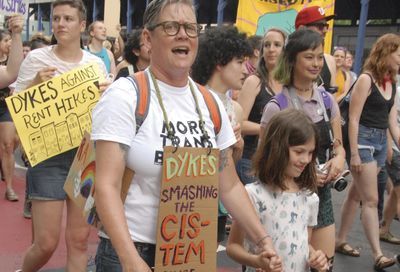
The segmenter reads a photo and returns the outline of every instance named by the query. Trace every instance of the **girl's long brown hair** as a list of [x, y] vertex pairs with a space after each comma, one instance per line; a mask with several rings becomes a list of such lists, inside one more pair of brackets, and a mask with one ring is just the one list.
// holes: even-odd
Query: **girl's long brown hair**
[[288, 190], [284, 183], [285, 177], [285, 173], [289, 160], [289, 147], [294, 146], [303, 145], [313, 138], [315, 139], [315, 148], [312, 156], [312, 160], [305, 168], [299, 177], [294, 180], [298, 184], [300, 189], [304, 189], [316, 192], [316, 161], [318, 145], [318, 133], [314, 123], [302, 111], [294, 109], [286, 109], [276, 114], [269, 122], [264, 137], [261, 141], [260, 145], [253, 158], [253, 166], [255, 173], [261, 182], [267, 184], [280, 188], [282, 190]]

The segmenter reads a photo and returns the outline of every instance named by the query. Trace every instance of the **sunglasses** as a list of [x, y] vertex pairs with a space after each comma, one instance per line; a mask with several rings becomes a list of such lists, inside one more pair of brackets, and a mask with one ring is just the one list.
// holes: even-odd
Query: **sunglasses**
[[329, 24], [328, 23], [324, 23], [320, 22], [322, 23], [311, 23], [306, 26], [312, 26], [316, 27], [321, 31], [325, 29], [328, 29], [329, 28]]

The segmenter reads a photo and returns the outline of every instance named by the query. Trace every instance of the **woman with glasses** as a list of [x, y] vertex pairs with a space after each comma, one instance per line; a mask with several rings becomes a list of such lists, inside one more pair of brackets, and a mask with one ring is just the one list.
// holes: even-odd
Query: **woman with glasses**
[[261, 121], [260, 138], [263, 138], [264, 131], [272, 117], [278, 112], [288, 107], [303, 110], [312, 120], [316, 125], [319, 133], [318, 162], [320, 169], [317, 174], [317, 181], [319, 201], [317, 224], [312, 231], [310, 242], [314, 249], [322, 250], [326, 255], [330, 264], [330, 271], [332, 271], [335, 245], [335, 230], [333, 209], [331, 195], [332, 182], [342, 175], [344, 169], [345, 159], [345, 151], [342, 145], [341, 120], [338, 105], [332, 95], [324, 90], [324, 88], [318, 87], [317, 81], [323, 65], [323, 40], [320, 34], [306, 28], [302, 28], [289, 35], [288, 41], [275, 71], [275, 79], [284, 84], [282, 92], [269, 101], [265, 108]]
[[281, 30], [277, 28], [270, 28], [264, 35], [262, 39], [262, 45], [260, 49], [259, 58], [255, 73], [247, 78], [241, 90], [238, 100], [243, 109], [243, 122], [242, 133], [244, 136], [244, 148], [242, 157], [238, 162], [236, 168], [242, 183], [247, 184], [255, 181], [255, 177], [250, 173], [252, 172], [251, 159], [256, 150], [258, 142], [258, 137], [260, 130], [260, 125], [259, 125], [264, 107], [271, 98], [282, 89], [282, 85], [273, 78], [272, 70], [275, 68], [278, 59], [282, 52], [286, 38], [286, 34]]
[[[154, 266], [157, 220], [160, 199], [163, 147], [177, 143], [181, 146], [188, 145], [196, 148], [196, 142], [203, 143], [207, 136], [213, 147], [220, 149], [219, 195], [226, 209], [243, 225], [251, 240], [255, 242], [266, 255], [276, 260], [271, 238], [263, 229], [236, 173], [230, 147], [237, 142], [227, 115], [221, 102], [216, 95], [209, 93], [217, 101], [221, 120], [221, 129], [216, 133], [205, 100], [201, 98], [202, 94], [189, 75], [198, 50], [198, 36], [202, 27], [197, 23], [192, 0], [154, 0], [148, 5], [144, 14], [144, 43], [151, 52], [150, 67], [143, 72], [148, 77], [150, 98], [148, 115], [136, 133], [135, 111], [137, 98], [136, 85], [126, 78], [121, 78], [114, 82], [101, 98], [93, 113], [92, 139], [96, 142], [96, 206], [106, 233], [100, 233], [101, 238], [96, 257], [96, 271], [130, 271], [147, 272]], [[124, 205], [120, 199], [121, 178], [126, 165], [135, 172]], [[281, 271], [280, 261], [275, 261], [263, 269], [275, 268], [275, 271]], [[171, 127], [178, 127], [182, 128], [172, 131]]]

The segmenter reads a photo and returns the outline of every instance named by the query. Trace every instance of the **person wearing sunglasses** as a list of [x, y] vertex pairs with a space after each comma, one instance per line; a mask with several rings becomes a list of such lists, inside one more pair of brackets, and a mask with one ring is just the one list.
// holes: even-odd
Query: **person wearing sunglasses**
[[[324, 38], [329, 29], [329, 25], [327, 22], [333, 19], [336, 15], [326, 15], [324, 8], [317, 6], [309, 6], [299, 11], [296, 17], [295, 22], [295, 26], [296, 30], [302, 27], [306, 27], [319, 33]], [[319, 85], [323, 85], [328, 92], [332, 93], [336, 92], [337, 88], [336, 81], [336, 63], [334, 58], [330, 54], [324, 53], [324, 62], [323, 66], [318, 82]]]

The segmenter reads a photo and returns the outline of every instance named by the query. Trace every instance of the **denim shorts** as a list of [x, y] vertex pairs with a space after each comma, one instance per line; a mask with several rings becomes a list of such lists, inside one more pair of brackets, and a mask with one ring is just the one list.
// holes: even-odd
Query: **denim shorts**
[[360, 158], [362, 163], [368, 163], [376, 160], [378, 167], [382, 167], [386, 165], [385, 164], [387, 153], [387, 146], [386, 129], [382, 129], [374, 128], [367, 127], [360, 124], [359, 126], [358, 139], [358, 149]]
[[36, 200], [66, 200], [66, 194], [63, 188], [70, 168], [75, 156], [76, 148], [48, 159], [38, 164], [33, 167], [29, 167], [26, 174], [28, 190], [28, 198]]
[[258, 179], [251, 173], [252, 169], [252, 162], [250, 159], [242, 158], [237, 162], [236, 166], [236, 170], [240, 179], [244, 185], [252, 183], [256, 181]]
[[0, 122], [12, 122], [12, 118], [9, 111], [7, 107], [0, 107]]
[[[115, 250], [112, 245], [111, 241], [108, 239], [100, 237], [100, 242], [98, 246], [96, 255], [95, 259], [96, 267], [96, 272], [122, 272], [122, 267], [119, 260], [118, 256]], [[155, 257], [155, 244], [139, 243], [134, 243], [137, 250], [141, 258], [146, 262], [149, 267], [154, 267]]]
[[399, 186], [400, 184], [400, 152], [395, 150], [393, 150], [393, 154], [392, 159], [390, 163], [386, 162], [386, 167], [388, 174], [390, 177], [392, 181], [394, 186]]

